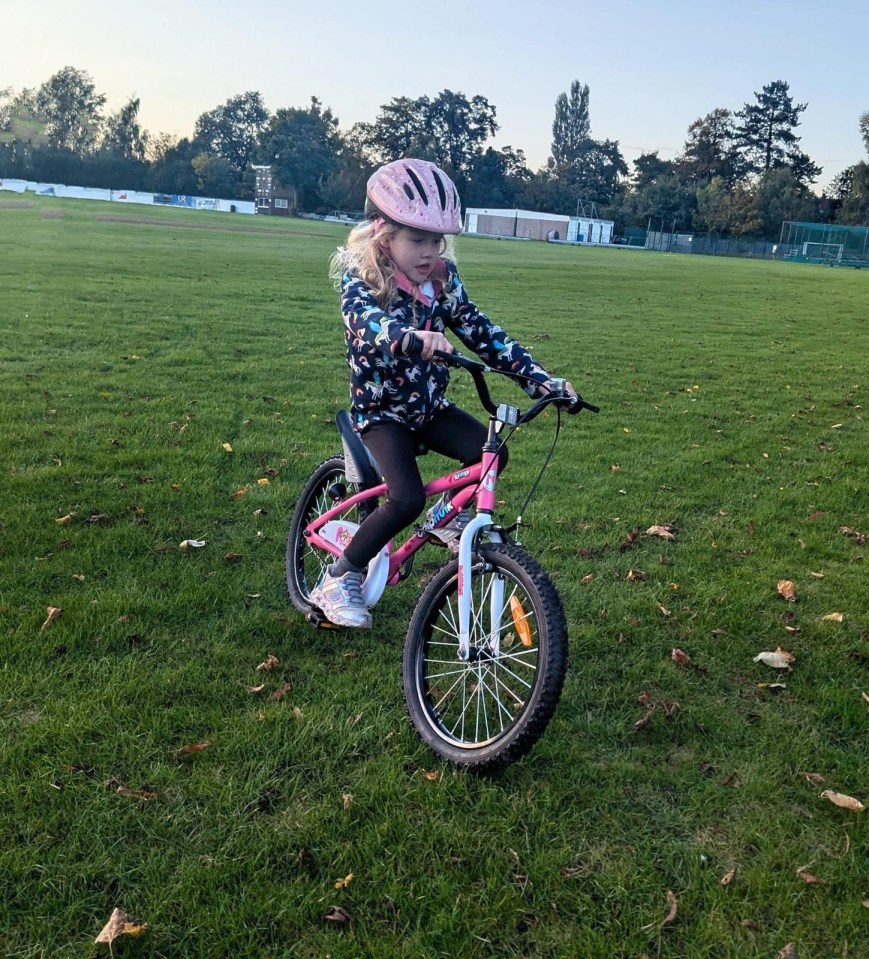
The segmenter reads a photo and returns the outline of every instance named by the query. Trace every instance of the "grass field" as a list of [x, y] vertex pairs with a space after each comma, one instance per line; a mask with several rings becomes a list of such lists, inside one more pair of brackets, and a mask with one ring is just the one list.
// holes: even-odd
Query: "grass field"
[[[571, 668], [558, 714], [531, 756], [493, 779], [476, 779], [440, 765], [412, 734], [400, 695], [400, 646], [421, 582], [445, 557], [432, 547], [410, 580], [383, 598], [371, 633], [315, 632], [287, 604], [283, 583], [284, 539], [293, 502], [312, 466], [339, 448], [332, 422], [347, 393], [339, 317], [325, 267], [344, 227], [38, 198], [30, 206], [0, 201], [0, 650], [0, 954], [7, 959], [64, 959], [107, 953], [92, 942], [116, 906], [149, 925], [141, 936], [121, 936], [112, 946], [117, 957], [581, 957], [585, 959], [858, 959], [869, 955], [866, 814], [834, 806], [825, 789], [869, 802], [869, 676], [867, 384], [869, 273], [818, 267], [462, 239], [458, 247], [465, 281], [477, 302], [604, 412], [570, 419], [526, 519], [522, 540], [557, 581], [570, 622]], [[551, 416], [517, 436], [502, 489], [511, 521], [553, 437]], [[782, 673], [752, 659], [781, 645], [796, 658]], [[476, 410], [473, 387], [457, 373], [452, 396]], [[655, 524], [673, 524], [674, 540], [643, 534]], [[795, 603], [777, 594], [779, 580], [795, 583]], [[203, 549], [179, 549], [185, 539], [205, 539]], [[508, 385], [501, 399], [523, 401]], [[271, 653], [280, 665], [257, 670]]]

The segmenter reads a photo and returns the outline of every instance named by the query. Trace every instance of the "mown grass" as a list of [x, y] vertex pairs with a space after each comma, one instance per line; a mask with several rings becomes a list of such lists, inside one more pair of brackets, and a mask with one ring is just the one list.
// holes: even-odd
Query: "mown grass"
[[[441, 766], [415, 739], [404, 716], [399, 671], [404, 631], [422, 579], [443, 559], [435, 550], [379, 605], [372, 633], [316, 633], [286, 604], [282, 553], [290, 508], [311, 467], [338, 448], [331, 420], [347, 399], [340, 326], [325, 267], [343, 227], [185, 212], [113, 206], [38, 198], [31, 208], [0, 207], [2, 490], [0, 497], [0, 720], [2, 724], [0, 941], [4, 957], [84, 957], [115, 905], [150, 924], [143, 936], [115, 942], [117, 956], [479, 957], [770, 957], [792, 942], [802, 959], [869, 955], [865, 815], [839, 809], [818, 795], [825, 787], [866, 800], [869, 631], [863, 542], [840, 529], [869, 533], [865, 407], [867, 274], [825, 268], [462, 239], [463, 274], [477, 302], [605, 411], [566, 423], [556, 458], [527, 514], [523, 540], [558, 582], [571, 624], [571, 669], [558, 714], [532, 756], [494, 779], [475, 779]], [[502, 490], [512, 519], [551, 440], [552, 418], [518, 436]], [[792, 671], [781, 676], [751, 658], [781, 644], [796, 656]], [[674, 541], [630, 533], [672, 522]], [[474, 409], [473, 387], [456, 377], [453, 396]], [[795, 581], [798, 603], [777, 597], [779, 579]], [[352, 917], [346, 926], [323, 918], [334, 904]], [[181, 758], [183, 745], [208, 742], [207, 750]], [[671, 660], [674, 646], [691, 656], [687, 667]], [[178, 549], [193, 537], [208, 541], [203, 550]], [[48, 606], [64, 612], [44, 630]], [[678, 915], [665, 925], [671, 891]], [[279, 668], [255, 669], [271, 653]], [[158, 798], [121, 795], [118, 785]]]

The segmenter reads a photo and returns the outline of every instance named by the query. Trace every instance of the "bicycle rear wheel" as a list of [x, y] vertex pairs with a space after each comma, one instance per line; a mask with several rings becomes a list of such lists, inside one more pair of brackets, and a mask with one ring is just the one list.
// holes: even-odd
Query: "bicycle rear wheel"
[[[334, 507], [341, 500], [359, 491], [358, 486], [346, 478], [344, 456], [338, 453], [317, 465], [303, 489], [292, 514], [287, 544], [285, 565], [287, 590], [293, 605], [302, 612], [307, 613], [312, 609], [310, 594], [335, 558], [333, 554], [310, 544], [304, 537], [304, 530], [312, 521]], [[376, 507], [376, 499], [359, 505], [342, 514], [342, 519], [360, 523]]]
[[477, 550], [471, 576], [471, 654], [467, 663], [458, 659], [458, 562], [449, 563], [433, 578], [416, 607], [406, 637], [403, 661], [403, 688], [409, 715], [418, 734], [439, 756], [456, 765], [480, 772], [491, 772], [512, 763], [527, 753], [541, 736], [553, 714], [562, 690], [567, 662], [566, 618], [557, 591], [540, 565], [522, 549], [512, 544], [485, 544]]

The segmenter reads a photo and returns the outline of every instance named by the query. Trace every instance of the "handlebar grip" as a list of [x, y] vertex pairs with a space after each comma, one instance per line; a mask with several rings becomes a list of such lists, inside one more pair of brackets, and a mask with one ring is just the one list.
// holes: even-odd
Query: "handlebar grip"
[[600, 407], [586, 402], [581, 396], [577, 395], [576, 399], [571, 401], [568, 409], [569, 415], [577, 415], [583, 408], [593, 413], [600, 413]]

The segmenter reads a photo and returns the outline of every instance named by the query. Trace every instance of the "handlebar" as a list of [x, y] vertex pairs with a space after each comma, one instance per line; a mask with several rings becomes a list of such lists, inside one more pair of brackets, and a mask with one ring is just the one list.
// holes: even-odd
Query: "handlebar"
[[[529, 379], [525, 376], [490, 367], [457, 351], [452, 352], [433, 350], [433, 357], [450, 366], [464, 369], [470, 373], [474, 381], [482, 405], [491, 414], [497, 413], [497, 405], [492, 401], [484, 374], [492, 371], [519, 381]], [[538, 383], [537, 385], [547, 390], [547, 394], [541, 398], [527, 411], [520, 415], [519, 423], [528, 422], [537, 416], [547, 405], [554, 404], [566, 409], [569, 414], [574, 415], [585, 409], [594, 413], [599, 413], [601, 408], [587, 402], [578, 394], [574, 397], [566, 393], [563, 386], [559, 389], [553, 389]], [[401, 342], [401, 352], [408, 357], [421, 355], [423, 342], [411, 333], [406, 333]], [[566, 381], [552, 381], [562, 384]]]
[[[434, 356], [448, 365], [466, 370], [472, 375], [483, 405], [492, 414], [497, 409], [491, 402], [487, 385], [483, 377], [486, 372], [496, 372], [517, 380], [525, 378], [511, 373], [494, 369], [457, 351], [451, 353], [446, 351], [434, 350]], [[566, 393], [563, 386], [559, 389], [552, 389], [538, 384], [548, 390], [547, 394], [536, 402], [533, 407], [520, 417], [520, 422], [528, 422], [539, 414], [546, 405], [554, 404], [565, 408], [569, 414], [574, 415], [585, 409], [598, 414], [601, 408], [587, 402], [577, 394], [575, 398]]]

